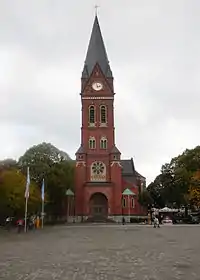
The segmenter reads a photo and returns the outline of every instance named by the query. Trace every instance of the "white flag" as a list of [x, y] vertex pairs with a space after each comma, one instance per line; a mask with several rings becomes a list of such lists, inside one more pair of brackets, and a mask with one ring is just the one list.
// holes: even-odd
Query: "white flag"
[[30, 180], [29, 167], [27, 167], [27, 179], [26, 183], [25, 196], [26, 199], [29, 198], [29, 192]]
[[45, 185], [44, 184], [44, 180], [43, 178], [42, 184], [41, 193], [41, 197], [44, 202], [44, 194], [45, 196], [44, 191]]

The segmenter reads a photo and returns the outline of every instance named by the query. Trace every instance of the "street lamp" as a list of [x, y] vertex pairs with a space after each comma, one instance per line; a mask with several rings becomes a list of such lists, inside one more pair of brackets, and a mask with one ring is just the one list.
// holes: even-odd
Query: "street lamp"
[[74, 193], [71, 189], [67, 189], [66, 193], [67, 199], [67, 223], [69, 221], [69, 217], [70, 203], [68, 202], [70, 202], [69, 198], [72, 197], [74, 198]]

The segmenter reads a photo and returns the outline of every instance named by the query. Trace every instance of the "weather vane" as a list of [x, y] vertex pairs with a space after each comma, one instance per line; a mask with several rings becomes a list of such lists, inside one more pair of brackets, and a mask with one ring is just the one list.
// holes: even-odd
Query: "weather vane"
[[100, 6], [96, 5], [95, 5], [95, 14], [97, 17], [98, 9]]

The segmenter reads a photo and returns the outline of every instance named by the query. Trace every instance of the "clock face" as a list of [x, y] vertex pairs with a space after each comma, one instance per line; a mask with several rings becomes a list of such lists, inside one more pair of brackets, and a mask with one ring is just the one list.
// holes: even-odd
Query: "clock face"
[[99, 91], [103, 89], [103, 84], [99, 82], [95, 82], [92, 84], [92, 88], [96, 91]]

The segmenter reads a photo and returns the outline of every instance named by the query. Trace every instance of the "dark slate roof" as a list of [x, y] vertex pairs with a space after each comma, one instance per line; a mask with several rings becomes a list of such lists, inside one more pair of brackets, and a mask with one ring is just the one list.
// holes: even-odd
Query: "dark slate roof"
[[145, 177], [141, 175], [141, 174], [136, 171], [135, 172], [137, 177], [145, 179]]
[[117, 147], [116, 146], [113, 146], [112, 150], [111, 148], [111, 154], [121, 154]]
[[76, 154], [81, 154], [85, 153], [85, 150], [83, 146], [81, 145], [77, 151]]
[[95, 18], [90, 39], [86, 57], [84, 68], [82, 74], [82, 78], [88, 78], [91, 74], [93, 70], [95, 65], [98, 63], [103, 73], [106, 77], [112, 77], [112, 72], [110, 68], [108, 58], [103, 40], [103, 39], [100, 28], [98, 18], [96, 15]]
[[122, 170], [122, 175], [131, 175], [135, 176], [135, 169], [132, 157], [130, 160], [121, 160]]

